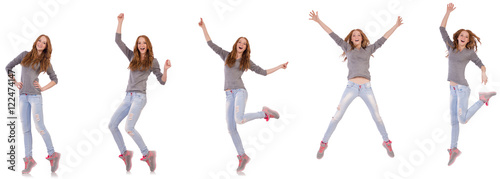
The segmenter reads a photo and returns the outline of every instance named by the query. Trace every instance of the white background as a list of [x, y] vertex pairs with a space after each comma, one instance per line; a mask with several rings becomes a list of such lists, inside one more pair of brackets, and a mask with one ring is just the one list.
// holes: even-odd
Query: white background
[[[452, 167], [447, 167], [451, 129], [449, 118], [449, 97], [446, 50], [438, 29], [446, 10], [447, 1], [422, 0], [338, 1], [249, 1], [233, 0], [121, 1], [30, 0], [26, 1], [3, 1], [0, 7], [0, 49], [1, 67], [5, 65], [24, 50], [29, 50], [38, 35], [47, 33], [53, 44], [52, 62], [60, 83], [43, 93], [45, 123], [51, 135], [56, 151], [62, 153], [61, 166], [56, 176], [62, 178], [116, 177], [127, 178], [236, 178], [237, 154], [227, 130], [225, 119], [225, 94], [223, 90], [223, 62], [206, 44], [202, 31], [197, 24], [202, 16], [214, 42], [228, 51], [239, 36], [248, 37], [252, 51], [252, 61], [266, 69], [288, 61], [289, 68], [265, 77], [249, 72], [243, 76], [249, 95], [246, 112], [257, 112], [264, 104], [282, 113], [282, 118], [268, 123], [260, 120], [237, 126], [246, 150], [252, 159], [245, 170], [246, 178], [450, 178], [497, 178], [500, 157], [497, 153], [500, 130], [498, 97], [492, 98], [490, 106], [481, 108], [467, 125], [461, 125], [459, 148], [463, 153]], [[113, 41], [117, 23], [116, 15], [125, 13], [122, 40], [132, 49], [138, 35], [146, 34], [151, 39], [156, 57], [162, 65], [167, 58], [172, 61], [166, 85], [162, 86], [151, 76], [148, 82], [148, 102], [136, 127], [143, 137], [149, 149], [158, 151], [156, 174], [150, 174], [146, 162], [141, 162], [139, 149], [130, 137], [123, 133], [127, 147], [135, 152], [132, 170], [127, 174], [115, 143], [107, 127], [108, 121], [124, 97], [128, 78], [128, 61]], [[347, 82], [347, 67], [339, 56], [343, 52], [317, 24], [309, 19], [308, 13], [313, 9], [319, 11], [320, 18], [342, 38], [353, 28], [362, 28], [373, 43], [396, 22], [397, 16], [403, 16], [404, 23], [373, 56], [371, 63], [372, 84], [396, 157], [390, 159], [381, 145], [382, 141], [365, 104], [358, 98], [352, 103], [331, 139], [323, 160], [317, 160], [315, 155]], [[489, 82], [486, 86], [480, 84], [480, 70], [471, 62], [466, 70], [466, 76], [472, 90], [469, 105], [478, 100], [479, 91], [500, 91], [499, 59], [497, 53], [499, 40], [497, 6], [489, 1], [465, 1], [454, 1], [457, 8], [451, 15], [447, 29], [450, 35], [460, 28], [470, 29], [481, 38], [478, 55], [486, 66]], [[37, 178], [51, 178], [49, 162], [45, 160], [46, 150], [42, 139], [33, 127], [33, 156], [38, 163], [30, 175]], [[24, 147], [21, 126], [18, 120], [18, 171], [10, 172], [4, 163], [1, 170], [2, 178], [22, 178]], [[7, 151], [7, 125], [0, 128], [2, 136], [1, 151]], [[43, 85], [49, 82], [48, 75], [42, 74], [39, 79]], [[14, 36], [22, 40], [17, 43], [10, 41]], [[43, 8], [43, 3], [52, 3], [49, 9]], [[20, 75], [20, 67], [15, 68]]]

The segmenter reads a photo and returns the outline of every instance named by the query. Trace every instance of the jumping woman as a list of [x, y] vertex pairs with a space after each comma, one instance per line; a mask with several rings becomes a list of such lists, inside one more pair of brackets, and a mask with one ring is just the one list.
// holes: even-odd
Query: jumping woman
[[224, 67], [225, 81], [224, 88], [226, 96], [226, 120], [228, 127], [228, 129], [238, 154], [239, 165], [237, 169], [237, 173], [243, 171], [250, 158], [246, 155], [239, 135], [236, 127], [236, 123], [243, 124], [252, 120], [263, 118], [267, 121], [271, 118], [279, 118], [279, 113], [264, 106], [262, 111], [254, 113], [245, 113], [245, 107], [248, 95], [242, 80], [241, 77], [245, 71], [249, 69], [258, 74], [266, 76], [280, 69], [286, 69], [288, 62], [273, 68], [265, 70], [253, 63], [250, 59], [250, 46], [247, 38], [243, 37], [238, 38], [233, 47], [231, 52], [225, 51], [220, 47], [213, 43], [208, 33], [202, 18], [199, 23], [199, 25], [203, 30], [205, 38], [210, 48], [221, 57], [224, 62]]
[[342, 39], [336, 34], [326, 25], [319, 19], [318, 12], [310, 11], [310, 19], [318, 23], [343, 50], [344, 61], [348, 60], [347, 65], [349, 70], [347, 86], [345, 90], [338, 106], [337, 111], [331, 121], [322, 141], [321, 141], [319, 150], [317, 153], [317, 158], [320, 159], [323, 157], [325, 149], [327, 148], [329, 139], [351, 102], [357, 97], [361, 97], [368, 107], [380, 133], [384, 141], [383, 145], [390, 157], [394, 157], [394, 153], [392, 149], [392, 143], [389, 139], [383, 122], [379, 114], [378, 108], [370, 82], [369, 63], [370, 57], [377, 49], [381, 47], [384, 43], [399, 26], [402, 25], [402, 18], [398, 17], [396, 24], [372, 45], [361, 29], [355, 29], [350, 32], [345, 39]]
[[115, 37], [115, 41], [120, 49], [125, 55], [130, 63], [128, 67], [130, 71], [127, 89], [125, 98], [113, 115], [109, 124], [109, 128], [117, 144], [121, 154], [119, 156], [125, 163], [127, 171], [130, 171], [132, 165], [131, 160], [133, 153], [132, 151], [126, 149], [122, 136], [118, 128], [118, 126], [122, 120], [126, 117], [125, 131], [129, 134], [138, 146], [143, 156], [140, 160], [147, 162], [151, 172], [155, 171], [156, 165], [156, 151], [149, 151], [140, 134], [134, 127], [137, 122], [142, 110], [145, 106], [147, 101], [146, 94], [147, 81], [151, 72], [155, 75], [160, 84], [164, 85], [167, 79], [167, 70], [171, 67], [170, 60], [166, 60], [164, 65], [163, 74], [162, 73], [158, 62], [156, 58], [154, 58], [152, 45], [148, 37], [144, 35], [139, 36], [136, 41], [133, 51], [128, 48], [121, 40], [121, 29], [124, 18], [124, 14], [122, 12], [118, 17], [118, 25]]
[[482, 83], [486, 84], [488, 79], [486, 75], [486, 68], [475, 52], [477, 51], [477, 42], [481, 43], [479, 37], [469, 30], [461, 29], [453, 34], [453, 40], [452, 42], [445, 28], [450, 14], [455, 9], [454, 4], [450, 3], [447, 6], [447, 10], [440, 27], [440, 31], [448, 52], [448, 80], [450, 83], [450, 107], [451, 115], [452, 133], [451, 146], [448, 150], [450, 157], [448, 164], [448, 166], [452, 165], [461, 152], [457, 147], [459, 132], [459, 123], [466, 124], [470, 119], [482, 106], [484, 104], [488, 105], [489, 99], [497, 93], [495, 92], [484, 92], [479, 93], [479, 100], [468, 109], [468, 102], [470, 94], [470, 89], [466, 79], [465, 78], [465, 66], [471, 61], [475, 63], [482, 71]]
[[[50, 62], [52, 50], [51, 42], [47, 35], [40, 35], [33, 44], [31, 52], [24, 51], [20, 54], [6, 66], [7, 73], [11, 76], [10, 72], [16, 65], [21, 64], [22, 68], [21, 77], [21, 82], [17, 82], [14, 77], [15, 84], [20, 90], [20, 96], [19, 100], [20, 104], [20, 119], [21, 119], [24, 136], [25, 150], [25, 159], [24, 157], [25, 169], [21, 172], [24, 174], [29, 174], [32, 168], [37, 164], [32, 156], [31, 114], [33, 116], [35, 125], [37, 130], [41, 135], [45, 143], [47, 149], [48, 155], [46, 159], [50, 161], [51, 167], [51, 172], [55, 172], [57, 170], [61, 154], [54, 151], [54, 149], [50, 135], [44, 124], [43, 110], [42, 108], [43, 104], [41, 92], [45, 91], [56, 85], [58, 81], [57, 77]], [[46, 86], [40, 86], [38, 77], [41, 72], [47, 73], [51, 81]]]

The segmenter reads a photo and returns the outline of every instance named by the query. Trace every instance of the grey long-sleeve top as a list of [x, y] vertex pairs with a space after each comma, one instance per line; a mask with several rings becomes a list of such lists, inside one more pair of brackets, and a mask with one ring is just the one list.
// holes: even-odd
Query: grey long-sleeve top
[[329, 34], [332, 39], [340, 46], [345, 53], [348, 60], [348, 64], [347, 65], [349, 70], [347, 79], [351, 79], [357, 77], [362, 77], [371, 80], [369, 69], [369, 61], [371, 56], [376, 50], [382, 46], [387, 39], [383, 37], [379, 39], [373, 44], [371, 44], [365, 48], [356, 49], [358, 48], [352, 48], [350, 44], [342, 39], [336, 34], [333, 32]]
[[[22, 66], [21, 79], [21, 83], [22, 81], [23, 85], [20, 91], [20, 94], [38, 95], [42, 95], [40, 89], [36, 88], [35, 87], [33, 83], [36, 81], [38, 82], [39, 81], [38, 77], [40, 73], [40, 66], [41, 65], [37, 64], [34, 69], [30, 66]], [[16, 65], [20, 64], [24, 58], [28, 53], [29, 52], [25, 51], [21, 53], [15, 58], [6, 66], [6, 70], [9, 75], [9, 71], [13, 69]], [[57, 85], [58, 81], [58, 80], [57, 76], [54, 71], [52, 65], [50, 64], [46, 72], [49, 76], [50, 80], [55, 82]]]
[[457, 49], [453, 50], [454, 45], [447, 32], [444, 27], [440, 27], [440, 30], [443, 40], [444, 41], [449, 54], [448, 59], [448, 81], [452, 81], [458, 84], [462, 85], [469, 86], [465, 77], [465, 68], [469, 61], [473, 61], [480, 69], [483, 65], [482, 62], [474, 51], [473, 49], [469, 49], [465, 48], [461, 51]]
[[[127, 87], [126, 92], [137, 92], [146, 94], [147, 80], [152, 71], [156, 76], [161, 85], [165, 85], [165, 82], [161, 79], [163, 75], [160, 68], [159, 64], [156, 58], [153, 59], [153, 64], [151, 68], [147, 70], [136, 70], [134, 71], [130, 70], [130, 73]], [[125, 55], [130, 62], [133, 59], [134, 55], [133, 51], [128, 48], [123, 42], [121, 39], [121, 34], [117, 33], [116, 32], [115, 41], [118, 46]]]
[[[245, 87], [241, 77], [244, 71], [240, 70], [239, 68], [241, 59], [236, 59], [236, 61], [231, 68], [226, 65], [224, 65], [224, 73], [225, 77], [224, 90], [231, 89], [245, 89]], [[227, 59], [230, 52], [224, 50], [220, 47], [215, 44], [211, 41], [206, 42], [214, 51], [216, 53], [221, 57], [224, 62]], [[267, 71], [255, 64], [250, 60], [250, 70], [253, 71], [258, 74], [265, 76], [267, 75]]]

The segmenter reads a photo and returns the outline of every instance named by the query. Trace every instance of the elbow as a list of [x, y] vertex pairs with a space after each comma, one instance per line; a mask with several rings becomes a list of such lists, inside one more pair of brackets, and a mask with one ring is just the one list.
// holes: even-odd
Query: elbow
[[58, 79], [53, 80], [51, 81], [54, 82], [54, 85], [58, 84]]

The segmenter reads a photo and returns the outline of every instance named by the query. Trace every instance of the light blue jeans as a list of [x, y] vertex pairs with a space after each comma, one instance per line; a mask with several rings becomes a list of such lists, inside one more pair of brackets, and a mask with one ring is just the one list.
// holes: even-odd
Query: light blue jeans
[[109, 124], [109, 128], [119, 149], [121, 154], [122, 154], [126, 151], [126, 147], [122, 136], [118, 128], [118, 126], [125, 117], [128, 116], [126, 122], [125, 126], [125, 130], [132, 138], [139, 147], [143, 155], [147, 155], [148, 151], [147, 147], [138, 131], [134, 128], [137, 122], [142, 110], [145, 106], [147, 102], [146, 94], [142, 93], [132, 92], [127, 92], [125, 99], [123, 101], [113, 115]]
[[330, 123], [328, 128], [324, 136], [323, 141], [325, 143], [327, 143], [337, 125], [342, 118], [344, 114], [348, 107], [355, 98], [359, 96], [366, 104], [369, 109], [375, 123], [384, 141], [388, 141], [388, 135], [385, 128], [384, 124], [380, 116], [378, 108], [371, 86], [370, 82], [360, 85], [350, 81], [348, 83], [336, 112]]
[[25, 154], [26, 158], [31, 157], [32, 155], [32, 144], [31, 121], [31, 114], [33, 114], [34, 121], [36, 129], [41, 135], [46, 145], [47, 151], [50, 156], [54, 153], [54, 149], [50, 135], [46, 128], [44, 124], [43, 112], [42, 105], [43, 107], [42, 95], [37, 95], [21, 94], [19, 99], [20, 105], [20, 117], [22, 124], [24, 136], [25, 150]]
[[468, 109], [468, 102], [470, 94], [470, 87], [462, 85], [451, 86], [450, 84], [450, 107], [451, 117], [452, 133], [451, 148], [457, 147], [459, 132], [459, 123], [466, 124], [475, 113], [481, 108], [484, 103], [483, 101], [479, 100], [475, 103]]
[[245, 108], [248, 96], [247, 90], [243, 89], [234, 89], [225, 91], [226, 95], [226, 120], [228, 128], [230, 134], [237, 151], [238, 155], [242, 155], [245, 154], [242, 143], [241, 139], [237, 130], [236, 123], [243, 124], [249, 121], [256, 119], [263, 118], [265, 117], [265, 112], [261, 111], [254, 113], [249, 113], [245, 114]]

